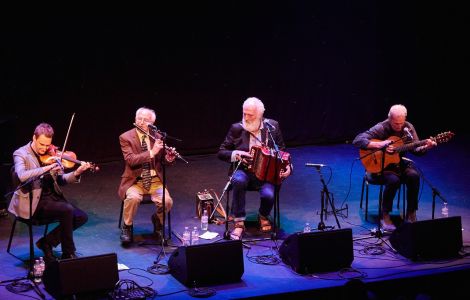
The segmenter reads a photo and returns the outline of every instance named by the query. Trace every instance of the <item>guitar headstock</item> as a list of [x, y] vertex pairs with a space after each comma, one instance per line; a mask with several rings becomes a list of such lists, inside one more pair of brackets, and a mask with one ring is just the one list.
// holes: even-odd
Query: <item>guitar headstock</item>
[[443, 143], [449, 141], [455, 134], [453, 132], [449, 131], [445, 132], [440, 133], [431, 139], [432, 139], [437, 143]]

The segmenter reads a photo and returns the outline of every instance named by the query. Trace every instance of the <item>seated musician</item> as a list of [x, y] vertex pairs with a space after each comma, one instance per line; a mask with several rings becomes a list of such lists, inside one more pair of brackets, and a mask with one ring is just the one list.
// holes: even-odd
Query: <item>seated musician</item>
[[[245, 197], [247, 188], [259, 189], [260, 197], [260, 206], [258, 215], [259, 227], [262, 232], [271, 232], [272, 226], [269, 217], [274, 204], [275, 196], [275, 185], [271, 182], [259, 180], [253, 173], [248, 171], [248, 166], [252, 157], [250, 150], [252, 146], [259, 145], [265, 145], [271, 148], [275, 148], [273, 142], [269, 135], [268, 128], [275, 142], [281, 151], [285, 146], [278, 122], [274, 120], [262, 118], [265, 110], [264, 105], [258, 98], [252, 97], [247, 99], [243, 104], [243, 116], [242, 121], [232, 124], [226, 137], [219, 149], [218, 156], [221, 160], [232, 163], [242, 160], [232, 179], [233, 199], [231, 212], [234, 218], [235, 226], [230, 235], [232, 239], [241, 239], [245, 228], [244, 221], [246, 216], [245, 207]], [[291, 173], [292, 166], [289, 164], [276, 175], [281, 178], [287, 178]]]
[[[381, 170], [370, 175], [377, 180], [383, 179], [384, 188], [383, 197], [381, 223], [382, 229], [389, 231], [393, 231], [395, 227], [390, 217], [390, 213], [392, 210], [393, 200], [402, 182], [407, 184], [407, 205], [406, 222], [416, 222], [416, 211], [418, 208], [418, 195], [420, 183], [420, 177], [418, 172], [410, 161], [402, 158], [403, 153], [401, 153], [397, 164], [393, 163], [386, 165], [387, 157], [397, 152], [397, 144], [416, 142], [420, 141], [413, 125], [406, 120], [407, 114], [407, 110], [405, 106], [398, 104], [391, 107], [388, 115], [388, 119], [377, 124], [368, 130], [357, 135], [352, 144], [362, 149], [380, 149], [385, 148], [386, 153], [385, 157], [383, 177], [380, 176]], [[423, 154], [429, 149], [435, 146], [436, 142], [431, 139], [425, 139], [422, 144], [411, 151], [414, 154], [418, 155]], [[392, 143], [392, 141], [400, 141], [400, 143]], [[397, 140], [396, 137], [402, 138]]]

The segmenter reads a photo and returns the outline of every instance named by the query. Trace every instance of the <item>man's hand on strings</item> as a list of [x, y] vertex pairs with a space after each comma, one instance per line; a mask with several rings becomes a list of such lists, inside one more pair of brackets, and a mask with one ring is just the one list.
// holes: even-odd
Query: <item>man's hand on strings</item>
[[382, 141], [370, 141], [370, 143], [368, 145], [368, 149], [383, 149], [385, 148], [387, 153], [393, 153], [397, 150], [396, 149], [393, 145], [393, 141], [389, 140], [386, 140]]
[[437, 146], [437, 144], [434, 140], [430, 139], [426, 139], [425, 141], [424, 139], [425, 144], [417, 148], [416, 147], [416, 151], [421, 152], [427, 151], [427, 150], [432, 148], [436, 146]]
[[74, 175], [77, 177], [81, 175], [84, 172], [89, 169], [93, 168], [93, 166], [92, 164], [88, 162], [84, 162], [82, 161], [79, 167], [74, 171]]

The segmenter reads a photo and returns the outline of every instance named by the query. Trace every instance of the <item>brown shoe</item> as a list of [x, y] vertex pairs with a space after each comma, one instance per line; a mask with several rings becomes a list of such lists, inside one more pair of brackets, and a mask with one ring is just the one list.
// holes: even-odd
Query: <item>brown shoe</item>
[[392, 221], [390, 216], [389, 213], [385, 213], [385, 211], [382, 216], [382, 220], [380, 220], [380, 224], [383, 230], [386, 231], [394, 231], [396, 228]]
[[417, 221], [416, 212], [417, 211], [409, 211], [406, 213], [406, 217], [405, 221], [409, 223], [413, 223]]
[[270, 220], [266, 217], [263, 216], [259, 214], [258, 213], [259, 230], [264, 233], [271, 232], [272, 230], [272, 226]]
[[245, 229], [244, 221], [238, 221], [236, 222], [235, 223], [235, 227], [230, 234], [230, 239], [235, 240], [241, 240]]

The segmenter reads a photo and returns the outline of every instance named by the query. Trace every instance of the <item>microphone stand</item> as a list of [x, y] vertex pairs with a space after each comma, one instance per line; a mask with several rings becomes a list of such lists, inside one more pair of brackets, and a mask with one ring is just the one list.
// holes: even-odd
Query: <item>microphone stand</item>
[[325, 226], [323, 219], [324, 213], [326, 210], [325, 206], [329, 203], [332, 209], [333, 214], [335, 218], [338, 228], [341, 228], [336, 212], [336, 207], [335, 209], [334, 203], [330, 197], [330, 193], [328, 189], [323, 176], [321, 170], [320, 166], [316, 166], [318, 167], [315, 167], [320, 177], [320, 181], [321, 181], [323, 187], [321, 193], [321, 204], [320, 221], [318, 225], [318, 229], [320, 230], [324, 230], [328, 228], [332, 229], [335, 227], [333, 226]]
[[[274, 213], [272, 233], [271, 236], [272, 240], [276, 240], [277, 234], [277, 229], [280, 225], [279, 206], [279, 200], [280, 184], [275, 184], [274, 197]], [[272, 142], [274, 147], [275, 155], [275, 166], [274, 168], [275, 172], [275, 176], [279, 176], [282, 157], [278, 146], [271, 132], [270, 127], [275, 127], [269, 123], [265, 121], [263, 123], [267, 130], [267, 134]]]
[[[241, 160], [239, 160], [236, 164], [234, 169], [231, 175], [222, 192], [221, 196], [217, 198], [217, 203], [214, 208], [214, 209], [209, 217], [209, 221], [212, 218], [214, 214], [221, 202], [225, 194], [231, 185], [233, 177], [235, 173], [238, 169], [241, 164]], [[229, 205], [229, 199], [227, 195], [226, 199], [226, 203], [225, 224], [225, 230], [223, 238], [227, 240], [230, 240], [230, 235], [228, 227]]]
[[435, 217], [435, 208], [436, 196], [437, 196], [441, 199], [443, 204], [447, 204], [448, 202], [442, 195], [437, 188], [433, 186], [430, 182], [424, 175], [421, 169], [417, 167], [411, 159], [407, 159], [405, 160], [415, 165], [416, 169], [423, 180], [425, 182], [426, 182], [431, 189], [432, 191], [432, 219], [436, 218]]

